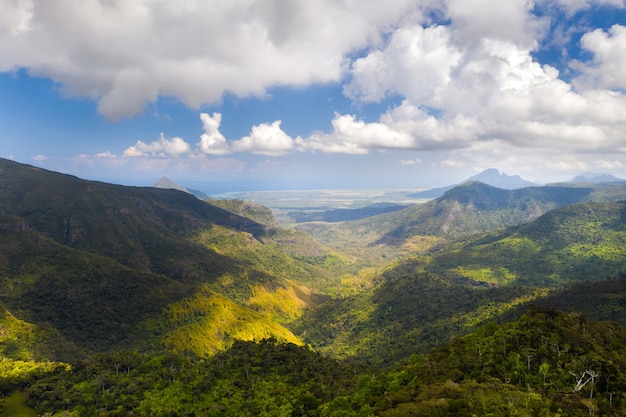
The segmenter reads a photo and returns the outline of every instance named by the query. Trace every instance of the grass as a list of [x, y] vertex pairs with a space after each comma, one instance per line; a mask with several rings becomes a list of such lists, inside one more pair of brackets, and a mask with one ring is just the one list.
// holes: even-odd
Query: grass
[[20, 391], [16, 391], [6, 397], [1, 405], [0, 417], [36, 417], [37, 413], [31, 408], [27, 405], [26, 400], [27, 399], [26, 394]]

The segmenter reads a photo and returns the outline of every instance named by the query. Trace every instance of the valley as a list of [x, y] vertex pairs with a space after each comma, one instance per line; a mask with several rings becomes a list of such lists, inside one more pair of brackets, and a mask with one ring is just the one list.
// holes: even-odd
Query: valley
[[0, 159], [0, 390], [3, 395], [26, 393], [15, 400], [43, 415], [317, 415], [321, 416], [414, 415], [579, 415], [621, 415], [626, 409], [626, 364], [621, 353], [626, 343], [626, 187], [623, 183], [567, 183], [504, 189], [473, 180], [451, 187], [435, 198], [423, 198], [420, 189], [376, 190], [326, 190], [241, 193], [201, 199], [183, 190], [148, 187], [126, 187], [86, 180]]

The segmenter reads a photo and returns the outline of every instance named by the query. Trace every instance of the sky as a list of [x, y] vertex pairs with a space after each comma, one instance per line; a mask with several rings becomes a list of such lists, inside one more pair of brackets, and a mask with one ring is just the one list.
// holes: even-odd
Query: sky
[[430, 188], [456, 183], [489, 167], [539, 183], [563, 181], [583, 172], [609, 173], [626, 179], [626, 0], [174, 0], [0, 0], [0, 157], [88, 179], [127, 185], [154, 185], [163, 175], [181, 184], [213, 194], [229, 191], [338, 188]]

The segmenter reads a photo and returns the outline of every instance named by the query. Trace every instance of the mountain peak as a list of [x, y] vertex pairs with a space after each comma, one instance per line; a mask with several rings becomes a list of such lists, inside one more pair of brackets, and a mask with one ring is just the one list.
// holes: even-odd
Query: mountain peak
[[495, 168], [489, 168], [476, 175], [469, 178], [463, 182], [476, 181], [481, 182], [492, 186], [509, 190], [514, 189], [523, 188], [537, 185], [524, 179], [517, 175], [508, 175]]
[[619, 182], [623, 182], [624, 180], [607, 173], [601, 173], [585, 172], [574, 177], [567, 181], [569, 182], [576, 183], [598, 183]]
[[178, 184], [172, 180], [164, 176], [159, 181], [152, 186], [156, 188], [169, 189], [174, 189], [185, 192], [190, 193], [190, 191], [185, 187]]
[[190, 194], [194, 195], [197, 199], [204, 199], [208, 197], [208, 195], [202, 191], [198, 190], [190, 189], [178, 184], [169, 178], [164, 176], [157, 182], [152, 186], [156, 188], [167, 189], [173, 189], [181, 191]]

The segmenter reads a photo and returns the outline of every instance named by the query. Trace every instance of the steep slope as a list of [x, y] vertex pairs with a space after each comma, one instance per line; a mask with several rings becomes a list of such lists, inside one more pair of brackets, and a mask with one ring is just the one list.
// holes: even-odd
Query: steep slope
[[[222, 257], [205, 251], [187, 240], [197, 229], [220, 225], [234, 230], [258, 235], [264, 232], [263, 226], [248, 219], [207, 204], [188, 194], [179, 191], [148, 188], [125, 187], [84, 180], [0, 159], [0, 211], [20, 217], [32, 228], [62, 244], [77, 249], [109, 257], [129, 267], [148, 272], [164, 273], [179, 279], [204, 279], [218, 275], [233, 266], [224, 264]], [[198, 276], [198, 271], [206, 271], [202, 276]]]
[[[17, 223], [14, 231], [8, 231], [5, 217], [4, 230], [0, 237], [0, 246], [4, 249], [0, 255], [0, 301], [10, 313], [37, 329], [54, 329], [62, 335], [67, 344], [74, 344], [84, 351], [105, 351], [114, 348], [129, 348], [140, 344], [150, 335], [139, 324], [144, 320], [158, 314], [170, 303], [190, 293], [193, 289], [163, 275], [138, 271], [120, 264], [112, 259], [66, 247], [30, 229], [19, 230], [17, 226], [24, 223]], [[77, 354], [78, 349], [52, 352], [45, 338], [34, 338], [31, 356], [36, 357], [52, 353], [52, 357], [66, 360]], [[6, 350], [6, 355], [21, 357]]]
[[[356, 291], [344, 291], [345, 295], [329, 301], [307, 313], [292, 327], [317, 349], [337, 356], [362, 358], [377, 364], [387, 364], [405, 358], [411, 349], [424, 352], [455, 335], [467, 333], [485, 321], [516, 317], [511, 311], [517, 312], [558, 292], [560, 287], [588, 281], [597, 281], [626, 274], [626, 202], [611, 203], [588, 203], [556, 209], [527, 224], [502, 231], [474, 236], [447, 246], [435, 255], [401, 261], [381, 272], [343, 282], [344, 287], [356, 287]], [[607, 295], [587, 304], [616, 311], [616, 317], [623, 299]], [[579, 311], [584, 299], [563, 297], [558, 306]], [[555, 294], [550, 300], [559, 299]]]
[[616, 277], [626, 272], [626, 202], [611, 203], [588, 203], [552, 210], [531, 223], [469, 240], [435, 256], [426, 269], [444, 276], [451, 280], [464, 280], [491, 285], [516, 284], [554, 287], [575, 282]]
[[590, 201], [617, 201], [626, 198], [626, 186], [618, 185], [530, 187], [516, 190], [505, 190], [472, 181], [448, 191], [440, 198], [395, 212], [370, 217], [366, 219], [332, 224], [320, 222], [303, 223], [296, 226], [324, 244], [339, 250], [344, 250], [357, 258], [364, 258], [367, 263], [380, 265], [392, 257], [417, 253], [428, 253], [445, 243], [462, 237], [526, 223], [555, 208]]
[[302, 337], [316, 349], [331, 356], [346, 359], [351, 358], [386, 367], [406, 358], [415, 352], [425, 353], [434, 347], [439, 346], [453, 336], [468, 333], [486, 321], [495, 320], [502, 314], [519, 305], [527, 305], [535, 300], [546, 296], [550, 292], [544, 289], [528, 287], [496, 287], [488, 288], [472, 286], [451, 282], [434, 274], [423, 272], [423, 260], [403, 261], [373, 278], [373, 286], [367, 290], [331, 300], [306, 313], [292, 325], [294, 332]]
[[[7, 313], [28, 324], [57, 334], [59, 338], [83, 352], [173, 346], [165, 342], [182, 327], [180, 321], [167, 319], [164, 315], [175, 304], [178, 312], [190, 308], [188, 314], [203, 315], [219, 322], [236, 311], [236, 319], [223, 322], [219, 335], [227, 338], [214, 344], [221, 347], [231, 344], [237, 334], [255, 338], [273, 336], [281, 340], [298, 341], [282, 324], [321, 300], [316, 290], [332, 277], [332, 268], [339, 267], [343, 261], [300, 232], [268, 226], [210, 204], [181, 191], [119, 186], [83, 180], [0, 159], [0, 289], [0, 302]], [[230, 308], [221, 308], [211, 303], [185, 303], [181, 301], [204, 296], [208, 291]], [[191, 339], [202, 339], [203, 326], [188, 326], [182, 334]], [[43, 340], [32, 350], [45, 357], [49, 344]], [[250, 331], [242, 332], [237, 320], [248, 321]], [[16, 334], [10, 334], [0, 342], [15, 340]]]

